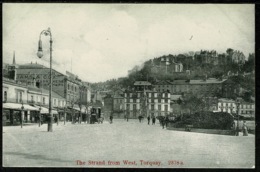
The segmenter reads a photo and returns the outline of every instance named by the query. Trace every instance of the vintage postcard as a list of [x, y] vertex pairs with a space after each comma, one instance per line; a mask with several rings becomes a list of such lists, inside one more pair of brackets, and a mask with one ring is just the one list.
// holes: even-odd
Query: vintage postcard
[[255, 168], [255, 4], [106, 4], [18, 3], [3, 3], [3, 31], [2, 35], [3, 45], [2, 121], [3, 129], [3, 149], [2, 162], [4, 167], [56, 167], [99, 168]]

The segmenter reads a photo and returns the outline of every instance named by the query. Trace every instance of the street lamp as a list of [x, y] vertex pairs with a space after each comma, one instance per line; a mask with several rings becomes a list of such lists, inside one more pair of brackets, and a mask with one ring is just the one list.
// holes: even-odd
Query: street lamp
[[24, 112], [24, 108], [23, 103], [22, 101], [21, 114], [21, 128], [23, 128], [23, 124]]
[[240, 104], [240, 101], [237, 97], [236, 101], [237, 111], [237, 125], [236, 132], [236, 136], [239, 136], [239, 110], [240, 106], [239, 108]]
[[39, 107], [39, 115], [38, 113], [39, 117], [39, 128], [41, 125], [41, 107]]
[[40, 58], [44, 57], [43, 56], [42, 46], [41, 35], [44, 34], [46, 36], [50, 36], [50, 79], [49, 96], [49, 115], [48, 128], [48, 132], [52, 132], [53, 131], [52, 124], [53, 120], [52, 109], [52, 45], [53, 41], [52, 40], [52, 36], [50, 28], [46, 29], [48, 30], [44, 30], [40, 33], [38, 45], [38, 49], [37, 56]]

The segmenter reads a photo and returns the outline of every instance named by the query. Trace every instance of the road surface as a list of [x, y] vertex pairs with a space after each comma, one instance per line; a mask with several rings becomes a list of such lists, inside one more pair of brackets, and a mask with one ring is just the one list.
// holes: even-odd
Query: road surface
[[156, 125], [147, 125], [146, 121], [140, 123], [136, 120], [130, 119], [128, 123], [124, 120], [114, 120], [113, 125], [106, 122], [102, 124], [76, 124], [66, 123], [66, 126], [62, 123], [53, 125], [53, 132], [47, 132], [47, 125], [45, 124], [40, 127], [38, 125], [24, 126], [22, 129], [18, 126], [3, 127], [3, 166], [8, 167], [84, 167], [135, 168], [194, 168], [198, 167], [213, 168], [250, 168], [254, 167], [255, 161], [255, 135], [250, 135], [246, 137], [240, 136], [241, 137], [197, 133], [176, 131], [162, 129], [157, 122]]

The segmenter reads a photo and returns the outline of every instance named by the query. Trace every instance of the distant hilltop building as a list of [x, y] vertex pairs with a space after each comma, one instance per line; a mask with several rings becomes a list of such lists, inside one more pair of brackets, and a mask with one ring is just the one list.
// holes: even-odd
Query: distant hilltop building
[[245, 56], [242, 52], [238, 51], [234, 51], [231, 58], [232, 58], [232, 62], [236, 63], [245, 64]]
[[152, 72], [156, 73], [160, 72], [165, 73], [178, 73], [183, 72], [183, 64], [175, 61], [174, 59], [170, 59], [169, 57], [162, 57], [160, 60], [160, 64], [158, 65], [154, 64], [154, 63], [153, 59], [151, 63], [152, 67], [151, 67]]

